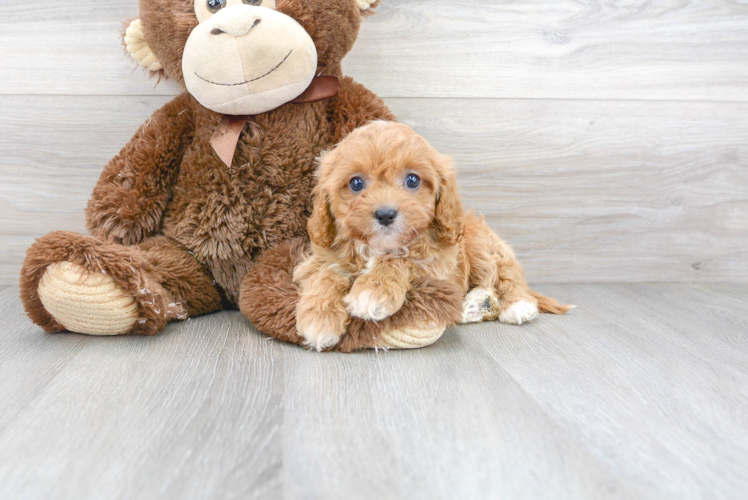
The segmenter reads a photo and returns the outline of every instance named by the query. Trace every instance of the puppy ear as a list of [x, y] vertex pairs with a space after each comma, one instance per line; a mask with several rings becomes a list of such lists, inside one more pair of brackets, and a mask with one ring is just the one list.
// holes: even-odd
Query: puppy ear
[[330, 209], [329, 198], [322, 188], [318, 185], [313, 192], [314, 199], [313, 210], [311, 217], [308, 222], [308, 233], [313, 244], [325, 248], [330, 248], [335, 240], [336, 234], [336, 229], [334, 220]]
[[459, 196], [456, 173], [450, 159], [439, 155], [440, 156], [436, 161], [436, 165], [440, 178], [440, 184], [436, 202], [435, 217], [435, 224], [439, 239], [450, 244], [457, 244], [462, 238], [464, 223], [464, 209]]

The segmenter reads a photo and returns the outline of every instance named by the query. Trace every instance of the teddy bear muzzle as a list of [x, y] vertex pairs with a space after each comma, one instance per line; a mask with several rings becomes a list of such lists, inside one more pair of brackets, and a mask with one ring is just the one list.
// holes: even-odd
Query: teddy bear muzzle
[[208, 109], [227, 115], [255, 115], [269, 111], [291, 101], [303, 93], [313, 80], [317, 67], [317, 53], [313, 40], [302, 26], [294, 19], [269, 7], [235, 4], [224, 8], [203, 20], [191, 33], [185, 47], [182, 63], [185, 84], [189, 93]]

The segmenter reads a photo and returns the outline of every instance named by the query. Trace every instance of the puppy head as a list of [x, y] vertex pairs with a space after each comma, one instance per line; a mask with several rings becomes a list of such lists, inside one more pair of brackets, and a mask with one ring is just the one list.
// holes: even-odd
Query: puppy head
[[313, 243], [325, 247], [331, 247], [336, 239], [359, 241], [375, 249], [390, 250], [406, 247], [431, 227], [439, 239], [450, 244], [456, 243], [461, 236], [464, 211], [457, 192], [456, 174], [449, 159], [439, 153], [407, 126], [391, 122], [377, 121], [351, 132], [333, 151], [323, 155], [318, 172], [318, 184], [315, 190], [314, 212], [309, 222], [309, 232]]

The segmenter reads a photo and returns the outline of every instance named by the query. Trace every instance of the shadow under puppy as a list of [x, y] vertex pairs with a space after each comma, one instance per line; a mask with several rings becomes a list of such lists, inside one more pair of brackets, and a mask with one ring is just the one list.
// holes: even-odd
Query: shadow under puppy
[[449, 159], [439, 153], [406, 125], [378, 120], [358, 129], [321, 158], [313, 212], [308, 227], [312, 245], [311, 255], [295, 269], [294, 278], [301, 291], [296, 311], [297, 329], [307, 345], [319, 350], [334, 347], [345, 333], [351, 316], [377, 321], [387, 318], [400, 310], [413, 283], [420, 279], [429, 278], [451, 281], [464, 290], [463, 323], [498, 319], [503, 323], [518, 324], [534, 319], [539, 312], [563, 314], [571, 308], [531, 290], [526, 283], [522, 269], [511, 248], [472, 212], [465, 213], [457, 189], [456, 173]]

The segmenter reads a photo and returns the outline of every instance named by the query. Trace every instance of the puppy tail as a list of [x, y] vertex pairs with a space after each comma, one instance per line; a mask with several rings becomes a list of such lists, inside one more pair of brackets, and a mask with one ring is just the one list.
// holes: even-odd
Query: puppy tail
[[572, 305], [561, 305], [556, 299], [550, 298], [532, 290], [530, 290], [531, 295], [537, 299], [540, 312], [563, 315], [576, 306]]

